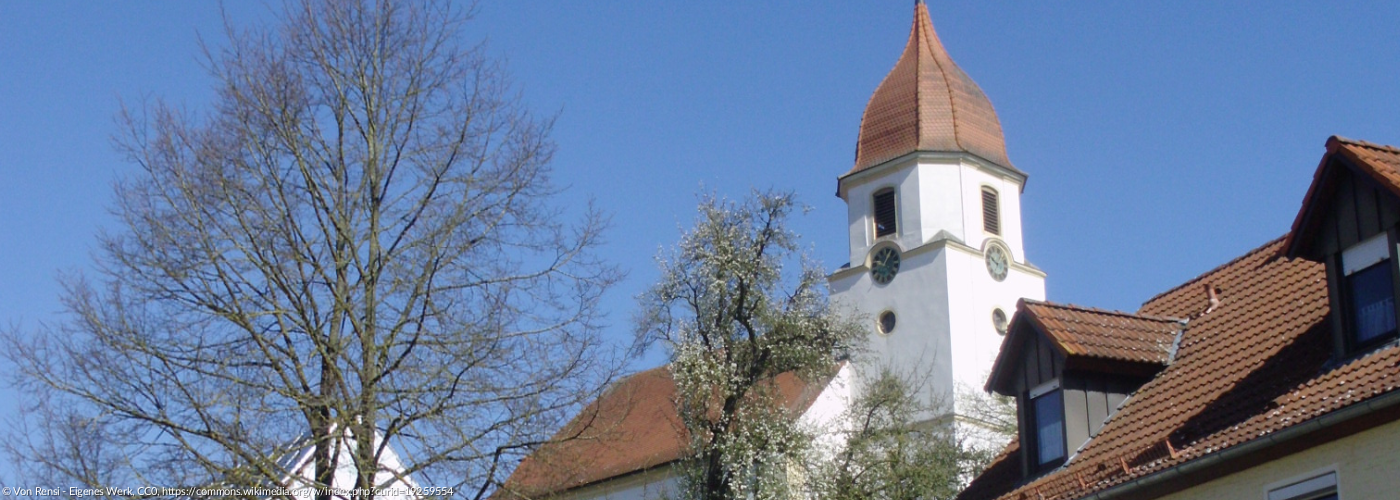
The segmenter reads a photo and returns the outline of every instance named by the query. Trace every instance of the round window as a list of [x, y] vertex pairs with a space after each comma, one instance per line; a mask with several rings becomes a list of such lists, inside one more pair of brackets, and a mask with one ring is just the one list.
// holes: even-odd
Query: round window
[[888, 334], [892, 332], [896, 325], [896, 315], [891, 311], [885, 311], [879, 315], [878, 325], [879, 331], [884, 334]]
[[1006, 335], [1008, 328], [1008, 319], [1004, 311], [999, 308], [995, 308], [992, 313], [992, 320], [994, 328], [999, 335]]

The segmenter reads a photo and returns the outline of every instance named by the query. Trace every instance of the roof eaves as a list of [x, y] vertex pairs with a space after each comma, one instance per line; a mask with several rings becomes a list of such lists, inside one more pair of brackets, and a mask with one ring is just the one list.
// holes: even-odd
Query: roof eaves
[[[1225, 470], [1236, 460], [1245, 460], [1255, 453], [1262, 453], [1306, 437], [1314, 433], [1334, 429], [1347, 435], [1355, 434], [1381, 424], [1400, 419], [1400, 391], [1390, 391], [1367, 401], [1343, 408], [1263, 436], [1228, 447], [1216, 452], [1208, 453], [1131, 480], [1075, 498], [1075, 500], [1104, 500], [1126, 498], [1153, 498], [1189, 487], [1195, 483], [1180, 485], [1172, 489], [1171, 481], [1186, 478], [1195, 473]], [[1368, 426], [1341, 426], [1378, 413], [1382, 418]], [[1149, 490], [1154, 487], [1165, 487], [1164, 491], [1152, 496], [1133, 495], [1144, 489]], [[1290, 451], [1295, 454], [1312, 446], [1306, 446]], [[1269, 459], [1282, 458], [1271, 454]]]
[[1311, 214], [1311, 208], [1315, 197], [1319, 196], [1325, 174], [1331, 158], [1339, 147], [1341, 143], [1347, 140], [1333, 134], [1325, 143], [1325, 151], [1314, 172], [1313, 180], [1303, 198], [1298, 212], [1289, 232], [1285, 236], [1284, 246], [1280, 250], [1280, 254], [1292, 258], [1297, 256], [1296, 246], [1297, 236], [1303, 233], [1305, 226], [1310, 226]]
[[540, 497], [563, 497], [575, 492], [580, 491], [601, 484], [637, 476], [655, 471], [665, 467], [669, 467], [680, 462], [680, 458], [676, 458], [663, 461], [656, 464], [623, 472], [612, 476], [605, 477], [566, 487], [551, 491], [537, 493], [533, 495], [523, 495], [519, 498]]

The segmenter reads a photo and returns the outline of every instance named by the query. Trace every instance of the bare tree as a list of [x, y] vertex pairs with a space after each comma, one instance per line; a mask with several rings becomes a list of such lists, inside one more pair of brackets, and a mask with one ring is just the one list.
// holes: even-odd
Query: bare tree
[[[21, 388], [31, 395], [24, 431], [7, 442], [27, 463], [67, 482], [95, 486], [274, 485], [293, 475], [284, 458], [297, 447], [314, 447], [314, 484], [331, 486], [337, 467], [353, 464], [355, 489], [383, 486], [385, 476], [413, 475], [424, 485], [454, 487], [457, 497], [482, 498], [512, 463], [607, 383], [618, 365], [599, 339], [597, 300], [618, 274], [593, 255], [604, 221], [591, 210], [572, 221], [550, 203], [551, 122], [523, 110], [500, 65], [459, 41], [470, 13], [443, 2], [305, 0], [288, 4], [280, 26], [230, 33], [229, 46], [206, 54], [218, 95], [206, 113], [190, 113], [161, 103], [122, 114], [118, 144], [140, 171], [118, 185], [114, 212], [123, 227], [100, 237], [99, 277], [65, 280], [67, 321], [7, 337]], [[396, 447], [403, 466], [387, 472], [380, 463]]]
[[691, 458], [681, 463], [686, 498], [710, 500], [783, 497], [788, 483], [786, 467], [805, 454], [811, 437], [796, 424], [796, 415], [780, 400], [780, 376], [825, 383], [841, 354], [847, 352], [864, 333], [857, 325], [828, 306], [825, 273], [800, 251], [797, 236], [786, 227], [786, 220], [796, 205], [790, 193], [757, 193], [740, 203], [709, 197], [702, 200], [697, 223], [683, 238], [673, 252], [660, 259], [662, 278], [642, 299], [643, 310], [637, 334], [643, 345], [660, 340], [670, 352], [671, 368], [677, 386], [678, 410], [691, 439]]

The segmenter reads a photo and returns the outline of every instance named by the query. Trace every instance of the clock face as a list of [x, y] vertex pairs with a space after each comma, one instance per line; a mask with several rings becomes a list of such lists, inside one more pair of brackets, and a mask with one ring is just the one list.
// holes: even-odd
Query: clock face
[[900, 256], [897, 248], [886, 246], [875, 253], [871, 260], [870, 270], [873, 278], [876, 282], [883, 285], [888, 283], [894, 278], [898, 271], [900, 266]]
[[1010, 260], [1006, 251], [999, 245], [994, 244], [988, 246], [985, 255], [986, 266], [989, 273], [996, 281], [1001, 281], [1006, 278], [1009, 267]]

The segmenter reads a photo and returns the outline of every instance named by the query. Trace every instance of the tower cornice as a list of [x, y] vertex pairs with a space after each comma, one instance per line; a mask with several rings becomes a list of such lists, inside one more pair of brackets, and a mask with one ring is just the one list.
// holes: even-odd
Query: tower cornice
[[965, 160], [980, 168], [998, 175], [1015, 181], [1022, 192], [1029, 175], [1013, 166], [1006, 166], [995, 163], [973, 154], [961, 152], [913, 151], [900, 156], [862, 170], [848, 172], [838, 178], [838, 190], [836, 195], [844, 199], [847, 188], [853, 183], [858, 183], [879, 176], [888, 171], [910, 165], [914, 162], [933, 162], [953, 160]]

